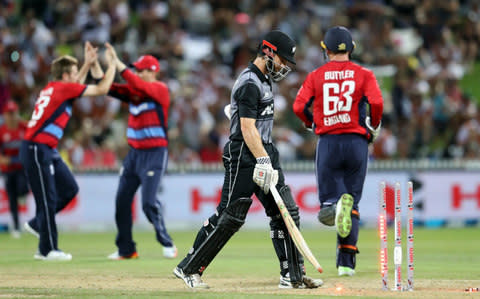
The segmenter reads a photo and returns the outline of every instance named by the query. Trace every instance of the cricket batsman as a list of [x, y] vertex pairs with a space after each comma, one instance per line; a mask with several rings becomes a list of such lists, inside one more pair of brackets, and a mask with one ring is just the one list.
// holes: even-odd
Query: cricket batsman
[[232, 88], [230, 110], [226, 110], [230, 115], [230, 137], [224, 148], [223, 157], [225, 172], [221, 200], [214, 214], [206, 220], [199, 231], [192, 247], [186, 256], [174, 270], [174, 275], [182, 279], [188, 287], [196, 289], [209, 287], [202, 281], [201, 276], [210, 263], [228, 241], [243, 225], [252, 201], [251, 196], [256, 194], [270, 219], [270, 235], [280, 266], [280, 277], [279, 288], [316, 288], [324, 284], [321, 280], [311, 278], [305, 275], [303, 260], [290, 236], [272, 194], [268, 192], [274, 183], [297, 227], [300, 221], [299, 210], [292, 196], [289, 186], [285, 184], [283, 172], [280, 166], [279, 154], [272, 140], [272, 133], [274, 117], [274, 100], [272, 85], [286, 77], [291, 70], [288, 64], [295, 64], [294, 56], [296, 48], [295, 42], [285, 33], [275, 30], [266, 34], [259, 44], [257, 57], [241, 73]]

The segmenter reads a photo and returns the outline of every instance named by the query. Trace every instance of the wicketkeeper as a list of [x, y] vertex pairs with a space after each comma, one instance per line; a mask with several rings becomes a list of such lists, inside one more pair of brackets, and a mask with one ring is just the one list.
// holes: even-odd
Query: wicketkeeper
[[292, 196], [289, 186], [285, 185], [284, 177], [279, 161], [279, 155], [271, 136], [274, 118], [274, 100], [271, 83], [281, 81], [292, 70], [287, 64], [295, 64], [294, 56], [296, 48], [295, 42], [287, 35], [279, 31], [270, 31], [260, 43], [257, 56], [239, 76], [231, 91], [230, 118], [230, 139], [224, 147], [223, 158], [225, 173], [221, 199], [214, 215], [207, 219], [199, 231], [192, 247], [187, 255], [174, 270], [174, 274], [183, 280], [189, 288], [209, 288], [202, 280], [201, 276], [210, 263], [231, 237], [244, 224], [246, 216], [252, 202], [251, 195], [256, 194], [270, 219], [271, 237], [280, 265], [280, 288], [316, 288], [322, 285], [323, 281], [305, 276], [303, 260], [289, 235], [286, 227], [273, 198], [269, 191], [271, 184], [275, 185], [298, 227], [300, 220], [298, 208]]
[[[368, 155], [368, 144], [378, 136], [380, 130], [383, 107], [382, 95], [373, 72], [350, 61], [350, 56], [355, 46], [350, 33], [346, 28], [337, 26], [328, 30], [321, 44], [328, 56], [329, 62], [318, 68], [308, 75], [297, 95], [293, 108], [297, 116], [320, 137], [317, 145], [316, 158], [316, 172], [321, 209], [319, 215], [319, 221], [328, 226], [336, 225], [337, 235], [337, 259], [338, 275], [354, 276], [355, 271], [359, 225], [359, 205], [367, 169]], [[313, 104], [313, 114], [309, 109]], [[366, 107], [369, 106], [369, 115]]]

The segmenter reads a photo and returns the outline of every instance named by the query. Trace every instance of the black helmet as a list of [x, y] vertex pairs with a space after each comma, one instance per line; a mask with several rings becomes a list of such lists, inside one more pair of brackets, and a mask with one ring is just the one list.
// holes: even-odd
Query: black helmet
[[342, 26], [337, 26], [329, 29], [327, 31], [322, 42], [321, 41], [321, 46], [325, 49], [327, 49], [334, 53], [348, 52], [352, 52], [355, 47], [355, 44], [350, 33], [348, 29]]
[[259, 52], [262, 53], [265, 46], [271, 49], [277, 54], [291, 63], [296, 64], [294, 57], [295, 51], [296, 51], [296, 47], [295, 43], [289, 36], [282, 32], [277, 30], [273, 30], [266, 34], [263, 39], [259, 46]]

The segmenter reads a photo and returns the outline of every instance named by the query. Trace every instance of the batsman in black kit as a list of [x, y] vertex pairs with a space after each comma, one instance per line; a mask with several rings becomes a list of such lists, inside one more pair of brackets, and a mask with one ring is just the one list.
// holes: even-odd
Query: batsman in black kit
[[221, 200], [214, 215], [207, 219], [199, 231], [192, 247], [187, 255], [173, 271], [176, 277], [183, 279], [189, 288], [208, 288], [207, 284], [202, 281], [201, 276], [210, 263], [231, 237], [244, 224], [247, 213], [252, 202], [251, 195], [256, 194], [270, 219], [271, 236], [274, 248], [280, 263], [280, 288], [317, 288], [324, 283], [319, 279], [313, 279], [305, 275], [303, 260], [290, 236], [271, 193], [269, 193], [270, 186], [275, 185], [292, 217], [298, 226], [300, 221], [299, 210], [292, 196], [289, 186], [285, 184], [284, 177], [279, 161], [279, 155], [271, 136], [274, 118], [274, 100], [271, 83], [281, 81], [291, 70], [287, 63], [295, 64], [294, 54], [296, 49], [295, 42], [287, 35], [279, 31], [268, 32], [259, 45], [257, 57], [238, 77], [231, 92], [230, 115], [230, 137], [224, 148], [223, 159], [225, 174]]

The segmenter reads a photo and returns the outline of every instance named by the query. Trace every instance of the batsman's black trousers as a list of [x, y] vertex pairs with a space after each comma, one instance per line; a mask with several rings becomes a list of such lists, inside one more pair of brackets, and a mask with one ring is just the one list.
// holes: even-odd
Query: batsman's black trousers
[[[250, 151], [244, 141], [238, 141], [234, 140], [226, 143], [223, 153], [223, 161], [225, 169], [225, 176], [222, 191], [221, 200], [217, 208], [219, 214], [234, 201], [240, 198], [250, 197], [255, 194], [265, 209], [267, 216], [272, 217], [280, 213], [271, 193], [265, 194], [261, 188], [253, 181], [253, 174], [256, 163], [256, 159]], [[273, 143], [263, 145], [270, 158], [274, 169], [278, 170], [279, 176], [278, 182], [276, 186], [278, 190], [285, 185], [284, 175], [279, 162], [279, 154]]]

